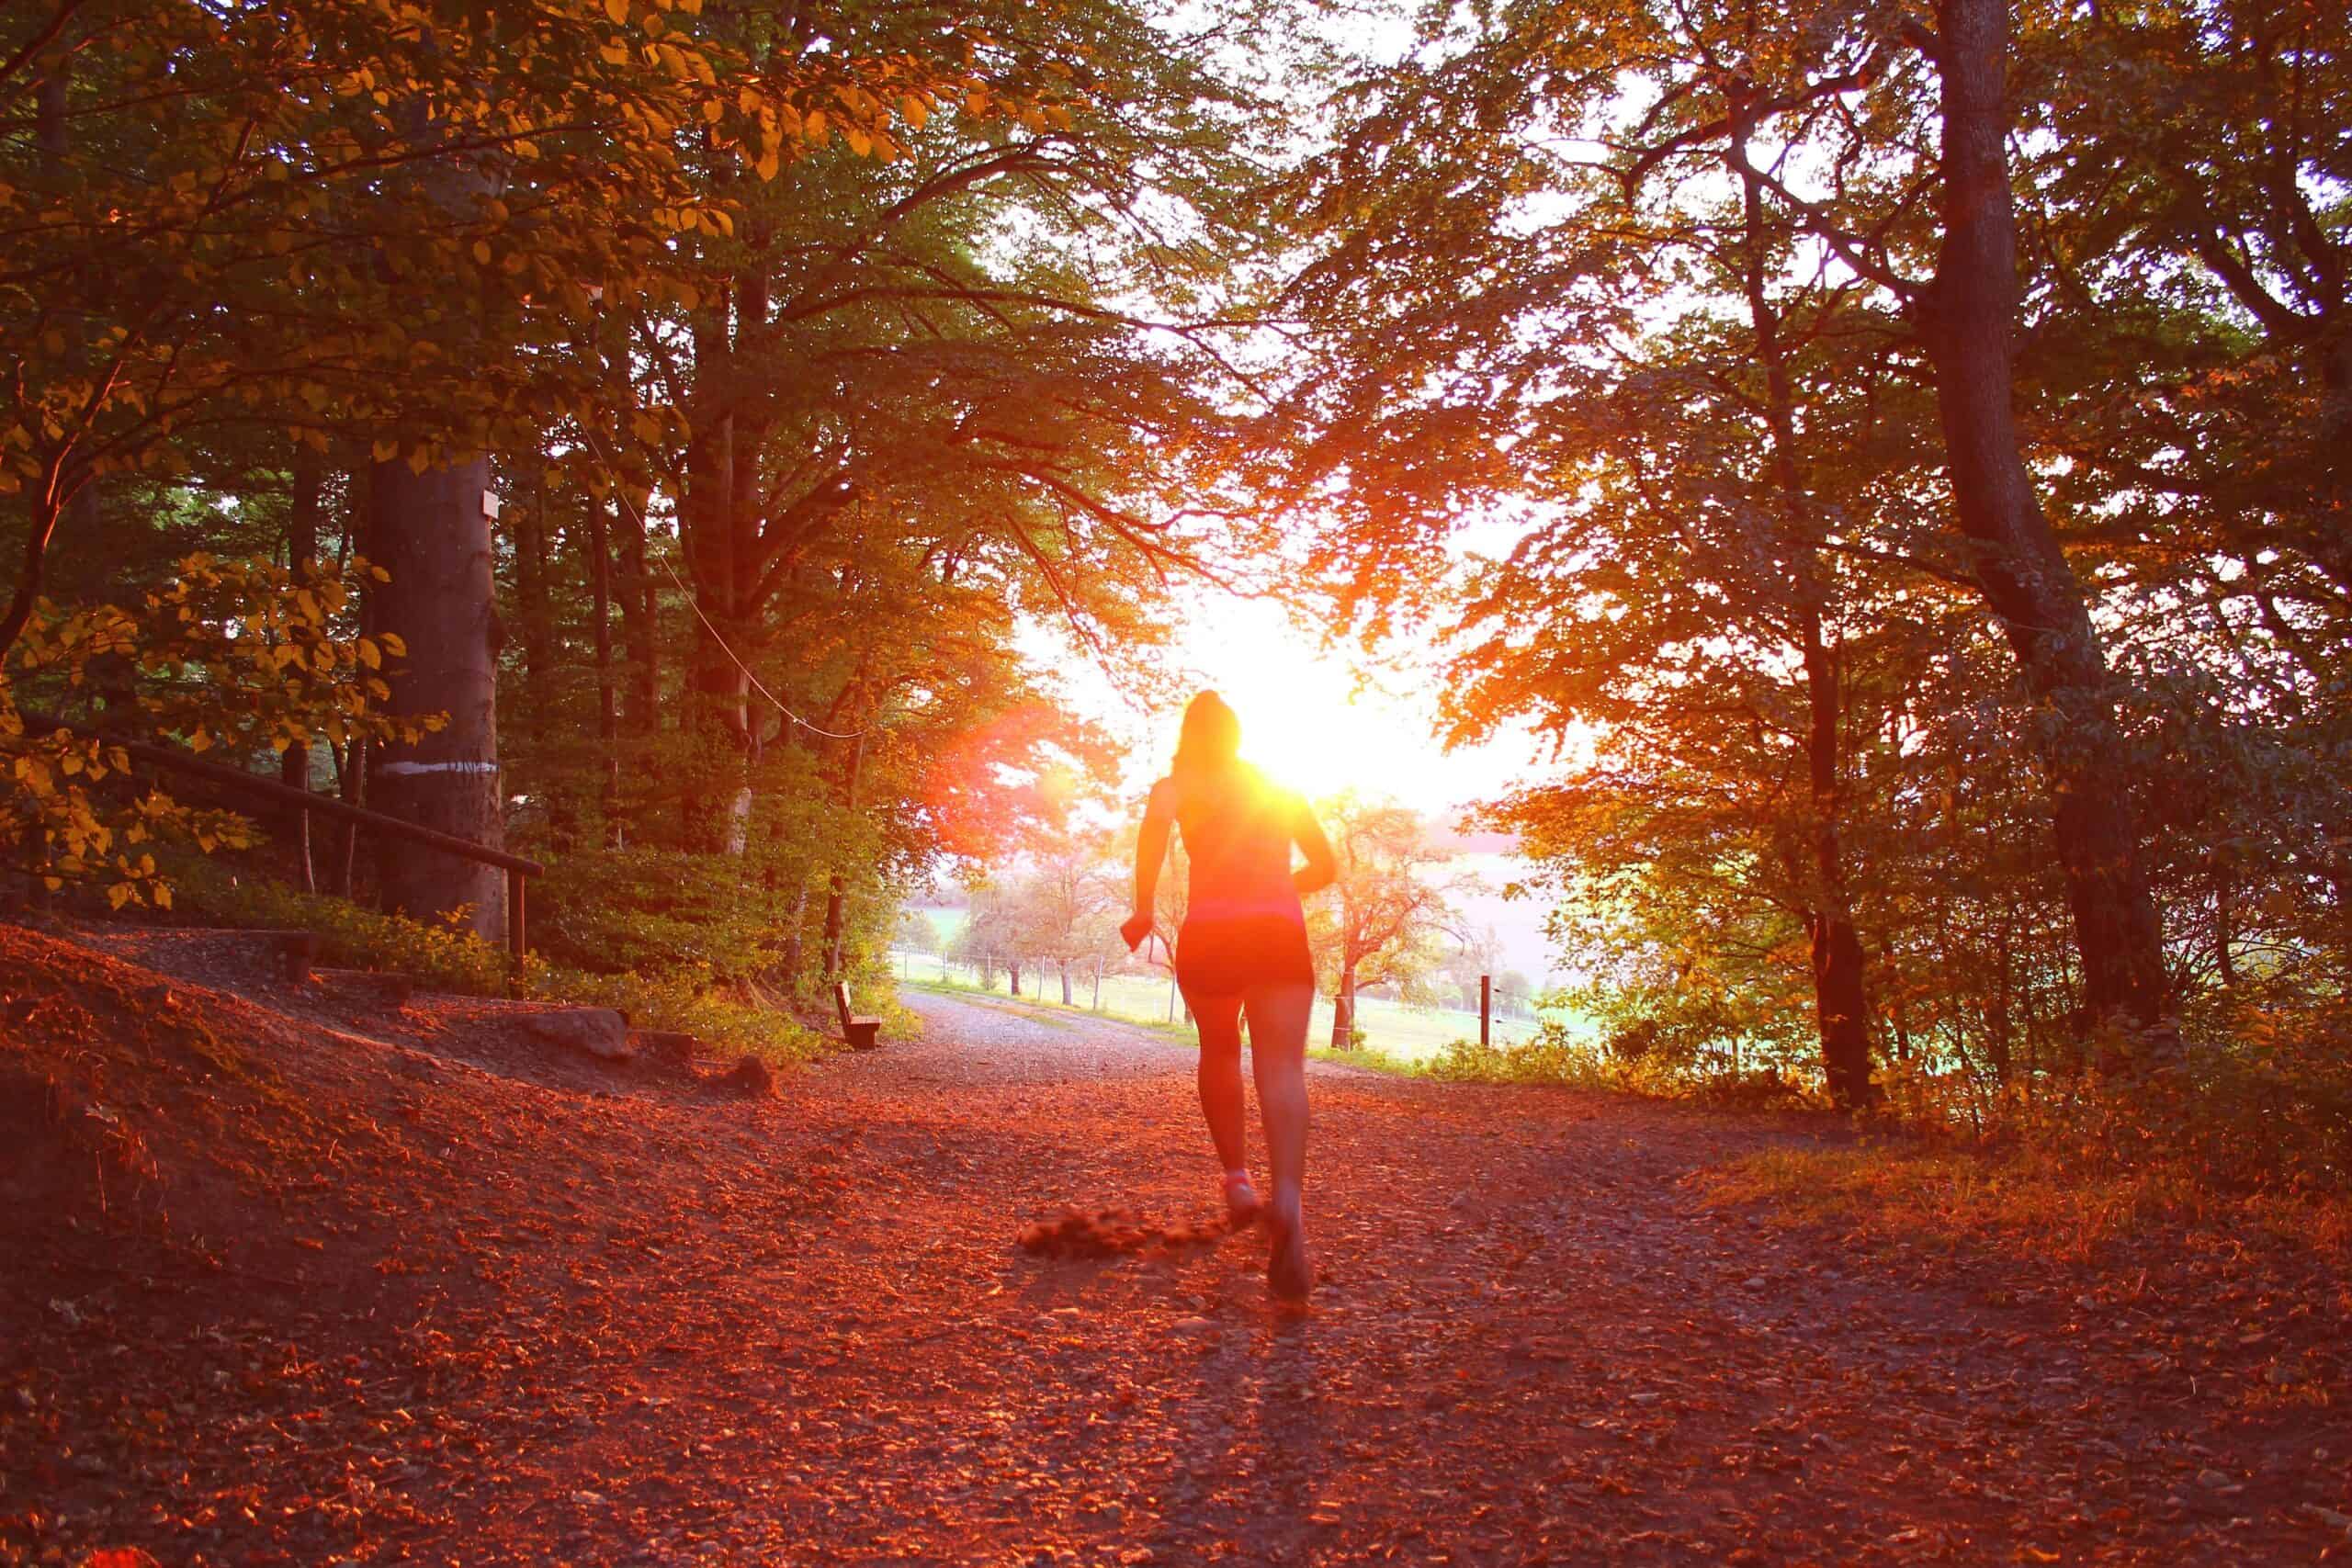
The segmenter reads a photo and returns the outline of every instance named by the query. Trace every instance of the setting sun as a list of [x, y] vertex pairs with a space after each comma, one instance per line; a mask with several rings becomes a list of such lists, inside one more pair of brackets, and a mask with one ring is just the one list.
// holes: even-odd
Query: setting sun
[[1241, 717], [1243, 755], [1275, 780], [1313, 798], [1347, 791], [1391, 797], [1448, 823], [1467, 805], [1507, 787], [1534, 761], [1532, 744], [1502, 740], [1447, 752], [1434, 736], [1437, 699], [1431, 671], [1395, 660], [1361, 675], [1348, 648], [1324, 648], [1276, 602], [1204, 595], [1190, 604], [1170, 660], [1187, 678], [1181, 696], [1167, 706], [1141, 712], [1121, 702], [1091, 669], [1071, 682], [1073, 701], [1131, 742], [1131, 787], [1136, 791], [1168, 767], [1182, 703], [1199, 689], [1217, 690]]

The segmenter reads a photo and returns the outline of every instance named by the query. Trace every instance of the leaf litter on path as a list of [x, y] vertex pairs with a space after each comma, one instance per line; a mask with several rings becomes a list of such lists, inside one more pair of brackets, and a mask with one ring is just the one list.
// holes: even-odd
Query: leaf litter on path
[[[120, 957], [0, 931], [13, 991], [68, 1032], [12, 1036], [6, 1063], [114, 1109], [157, 1164], [148, 1204], [62, 1224], [19, 1206], [0, 1214], [9, 1262], [0, 1306], [0, 1561], [78, 1561], [101, 1549], [178, 1562], [2211, 1562], [2308, 1561], [2352, 1552], [2340, 1299], [2223, 1270], [2184, 1277], [2166, 1300], [2035, 1260], [1888, 1253], [1706, 1207], [1683, 1179], [1774, 1141], [1815, 1135], [1801, 1125], [1538, 1090], [1428, 1086], [1317, 1068], [1309, 1211], [1325, 1280], [1305, 1318], [1272, 1309], [1259, 1247], [1221, 1246], [1206, 1210], [1217, 1179], [1193, 1106], [1190, 1051], [1116, 1025], [1049, 1030], [976, 1001], [917, 996], [926, 1035], [784, 1078], [775, 1101], [729, 1101], [530, 1055], [473, 1012], [419, 998], [395, 1021], [314, 1017], [216, 954], [182, 978], [167, 942]], [[171, 976], [169, 1019], [139, 1009], [159, 975]]]

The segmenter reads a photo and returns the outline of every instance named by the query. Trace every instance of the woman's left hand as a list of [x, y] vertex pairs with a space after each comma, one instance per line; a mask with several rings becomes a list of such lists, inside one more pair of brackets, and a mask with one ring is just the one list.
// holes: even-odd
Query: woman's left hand
[[1118, 930], [1131, 953], [1136, 950], [1152, 931], [1154, 923], [1151, 915], [1141, 911], [1131, 916]]

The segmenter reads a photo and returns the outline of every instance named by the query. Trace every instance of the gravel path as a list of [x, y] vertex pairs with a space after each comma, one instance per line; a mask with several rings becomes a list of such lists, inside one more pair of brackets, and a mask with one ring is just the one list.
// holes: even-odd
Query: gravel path
[[37, 1305], [0, 1325], [28, 1337], [5, 1373], [96, 1470], [40, 1456], [0, 1405], [0, 1461], [48, 1464], [50, 1517], [40, 1543], [141, 1545], [167, 1562], [1193, 1563], [2231, 1562], [2311, 1561], [2340, 1536], [2302, 1504], [2336, 1506], [2352, 1433], [2333, 1408], [2266, 1408], [2167, 1359], [2077, 1281], [2030, 1267], [1850, 1254], [1832, 1238], [1705, 1207], [1689, 1179], [1736, 1154], [1815, 1135], [1804, 1126], [1564, 1093], [1433, 1086], [1318, 1067], [1310, 1216], [1321, 1280], [1309, 1314], [1272, 1308], [1258, 1235], [1096, 1260], [1033, 1258], [1012, 1245], [1024, 1220], [1114, 1201], [1176, 1220], [1213, 1212], [1216, 1173], [1191, 1097], [1192, 1050], [1148, 1031], [911, 991], [925, 1033], [786, 1077], [781, 1100], [750, 1105], [660, 1087], [615, 1093], [452, 1063], [423, 1074], [322, 1050], [288, 1069], [316, 1105], [350, 1102], [335, 1176], [278, 1194], [285, 1226], [329, 1242], [271, 1265], [292, 1292], [230, 1280], [164, 1292], [83, 1281], [66, 1292], [78, 1330]]

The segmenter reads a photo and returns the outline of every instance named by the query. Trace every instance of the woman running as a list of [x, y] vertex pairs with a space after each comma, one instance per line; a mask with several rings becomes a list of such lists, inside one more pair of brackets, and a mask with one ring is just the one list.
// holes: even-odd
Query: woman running
[[[1215, 693], [1203, 692], [1186, 708], [1171, 773], [1152, 787], [1136, 846], [1134, 913], [1120, 930], [1132, 952], [1153, 931], [1154, 897], [1172, 824], [1179, 826], [1190, 862], [1189, 908], [1174, 945], [1175, 975], [1200, 1032], [1198, 1089], [1209, 1132], [1225, 1168], [1225, 1198], [1233, 1217], [1243, 1222], [1261, 1213], [1246, 1163], [1244, 1092], [1240, 1076], [1241, 1016], [1247, 1012], [1253, 1068], [1272, 1174], [1272, 1201], [1262, 1210], [1271, 1234], [1269, 1285], [1283, 1299], [1303, 1300], [1313, 1281], [1303, 1227], [1302, 1190], [1308, 1117], [1303, 1060], [1315, 986], [1300, 898], [1332, 883], [1333, 855], [1320, 826], [1299, 795], [1277, 787], [1238, 757], [1238, 717]], [[1292, 870], [1292, 845], [1304, 850], [1306, 864]]]

